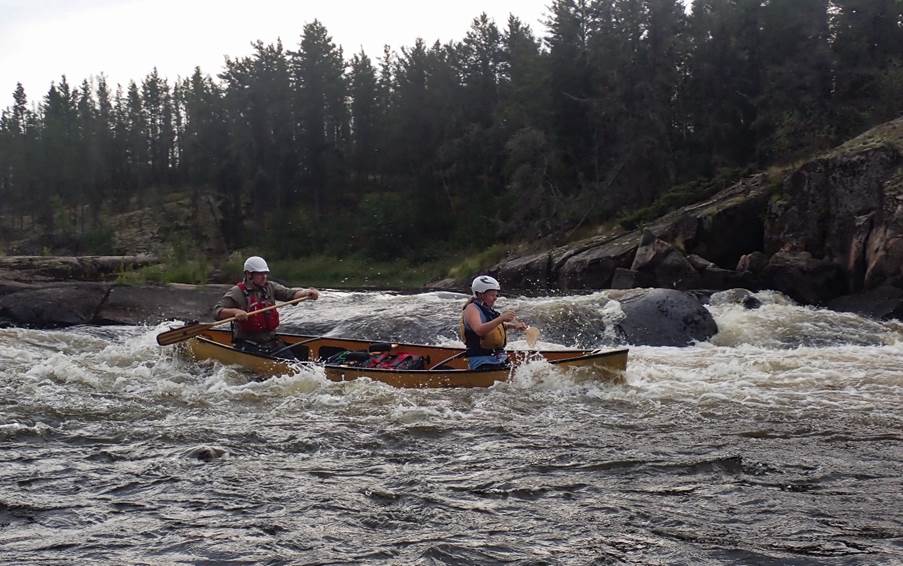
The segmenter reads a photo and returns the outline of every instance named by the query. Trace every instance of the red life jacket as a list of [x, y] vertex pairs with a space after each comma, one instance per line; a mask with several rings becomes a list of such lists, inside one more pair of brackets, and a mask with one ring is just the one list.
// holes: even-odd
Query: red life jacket
[[[279, 325], [279, 316], [277, 308], [269, 311], [248, 317], [248, 319], [243, 321], [236, 321], [242, 332], [250, 334], [275, 331]], [[241, 281], [237, 285], [244, 295], [247, 303], [246, 312], [252, 312], [276, 304], [266, 300], [265, 293], [265, 288], [261, 289], [262, 293], [250, 294], [244, 281]]]

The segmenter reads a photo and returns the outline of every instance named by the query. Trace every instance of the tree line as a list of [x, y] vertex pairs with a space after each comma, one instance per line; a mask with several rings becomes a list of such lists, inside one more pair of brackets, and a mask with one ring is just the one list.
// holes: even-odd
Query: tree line
[[428, 44], [420, 40], [395, 52], [387, 47], [375, 60], [362, 51], [347, 58], [318, 20], [304, 25], [296, 50], [258, 40], [249, 55], [228, 60], [215, 79], [196, 68], [192, 76], [170, 82], [155, 69], [141, 81], [113, 88], [103, 77], [72, 87], [63, 76], [38, 102], [29, 99], [20, 83], [0, 118], [0, 210], [4, 230], [29, 226], [44, 233], [82, 234], [103, 224], [106, 214], [149, 205], [166, 192], [185, 191], [196, 207], [200, 194], [215, 196], [228, 247], [261, 246], [273, 253], [298, 256], [316, 250], [339, 255], [358, 252], [374, 257], [431, 258], [454, 247], [481, 248], [497, 241], [567, 234], [578, 226], [607, 220], [648, 205], [672, 187], [746, 168], [785, 162], [811, 154], [903, 113], [903, 2], [892, 0], [694, 0], [688, 12], [680, 0], [554, 0], [549, 8], [544, 38], [512, 14], [502, 27], [484, 14], [474, 19], [461, 41]]

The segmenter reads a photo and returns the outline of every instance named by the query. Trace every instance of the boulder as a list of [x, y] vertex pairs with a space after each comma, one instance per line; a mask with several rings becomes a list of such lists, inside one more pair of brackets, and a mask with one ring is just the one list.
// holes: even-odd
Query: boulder
[[842, 312], [852, 312], [860, 315], [879, 320], [898, 319], [903, 319], [903, 289], [890, 286], [882, 286], [871, 290], [842, 296], [834, 299], [827, 303], [828, 308]]
[[692, 267], [698, 271], [702, 271], [706, 269], [718, 267], [715, 263], [708, 260], [696, 254], [690, 254], [685, 257]]
[[653, 287], [655, 286], [654, 277], [650, 274], [623, 268], [617, 268], [613, 277], [611, 285], [611, 289], [627, 289]]
[[625, 235], [621, 234], [597, 245], [591, 245], [581, 249], [575, 249], [571, 255], [561, 254], [562, 259], [552, 264], [551, 271], [555, 277], [559, 288], [568, 290], [583, 289], [602, 289], [611, 287], [616, 271], [621, 268], [629, 267], [635, 253], [636, 243], [634, 234]]
[[681, 252], [669, 243], [654, 237], [654, 235], [647, 231], [642, 236], [640, 245], [637, 250], [631, 269], [633, 271], [650, 274], [658, 287], [668, 288], [691, 289], [697, 287], [699, 282], [699, 274]]
[[758, 309], [762, 304], [761, 301], [755, 297], [753, 293], [747, 289], [741, 288], [737, 288], [713, 293], [709, 299], [709, 303], [714, 306], [734, 304], [741, 305], [748, 310]]
[[752, 288], [757, 289], [761, 287], [757, 279], [752, 273], [746, 272], [742, 272], [716, 267], [710, 267], [700, 271], [699, 288], [710, 290], [724, 290], [739, 287]]
[[600, 248], [594, 248], [575, 255], [567, 259], [558, 271], [557, 283], [559, 288], [564, 290], [581, 289], [603, 289], [611, 287], [612, 281], [616, 271], [619, 267], [619, 259], [610, 256], [608, 251]]
[[631, 345], [668, 346], [686, 346], [696, 342], [707, 341], [719, 331], [712, 316], [698, 299], [687, 293], [672, 289], [658, 289], [638, 289], [623, 291], [612, 291], [607, 294], [610, 298], [618, 301], [625, 316], [618, 324], [618, 331]]
[[508, 261], [504, 261], [488, 270], [492, 274], [508, 289], [535, 290], [544, 290], [549, 288], [551, 255], [547, 252], [519, 257]]
[[862, 279], [854, 282], [853, 289], [869, 289], [879, 287], [883, 285], [903, 286], [903, 204], [894, 217], [894, 222], [888, 225], [882, 225], [872, 229], [862, 249], [864, 249], [863, 260], [859, 265], [865, 269], [853, 273], [859, 273]]
[[212, 307], [232, 285], [202, 285], [168, 284], [165, 285], [139, 285], [133, 286], [119, 285], [112, 287], [108, 296], [96, 313], [94, 322], [101, 324], [154, 324], [171, 319], [213, 321]]
[[736, 271], [741, 272], [749, 272], [753, 274], [758, 274], [763, 272], [767, 266], [769, 258], [769, 256], [760, 251], [755, 251], [751, 253], [742, 255], [737, 264]]
[[763, 275], [765, 286], [780, 291], [797, 301], [807, 304], [823, 304], [827, 301], [846, 293], [848, 288], [846, 274], [841, 266], [826, 259], [816, 259], [808, 252], [781, 251], [771, 257]]

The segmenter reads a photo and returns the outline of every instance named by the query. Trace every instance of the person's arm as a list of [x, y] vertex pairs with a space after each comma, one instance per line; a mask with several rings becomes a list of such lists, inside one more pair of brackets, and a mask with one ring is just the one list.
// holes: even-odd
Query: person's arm
[[512, 311], [505, 311], [498, 317], [492, 320], [486, 322], [482, 322], [479, 309], [476, 305], [471, 304], [466, 307], [464, 315], [468, 326], [472, 330], [479, 336], [482, 337], [486, 335], [499, 325], [509, 322], [515, 319], [515, 313]]
[[234, 287], [226, 293], [214, 307], [214, 319], [221, 320], [228, 318], [235, 317], [239, 320], [247, 320], [247, 312], [241, 308], [239, 301], [235, 297], [235, 291], [241, 291]]
[[296, 289], [292, 299], [296, 299], [300, 298], [305, 297], [309, 300], [317, 300], [319, 296], [318, 290], [314, 288], [309, 288], [305, 289]]
[[506, 328], [514, 330], [522, 331], [528, 329], [528, 325], [522, 321], [518, 320], [516, 318], [510, 322], [505, 323]]
[[218, 311], [216, 318], [218, 320], [222, 320], [228, 318], [234, 317], [238, 320], [245, 320], [248, 318], [248, 314], [245, 310], [238, 308], [223, 308]]
[[303, 289], [294, 288], [290, 289], [278, 283], [271, 282], [273, 286], [274, 296], [275, 299], [281, 301], [287, 301], [304, 297], [310, 300], [318, 300], [319, 294], [317, 290], [313, 288]]

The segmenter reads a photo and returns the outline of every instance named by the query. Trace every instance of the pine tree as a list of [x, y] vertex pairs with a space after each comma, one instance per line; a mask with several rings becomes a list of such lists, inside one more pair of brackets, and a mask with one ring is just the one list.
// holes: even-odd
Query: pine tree
[[549, 33], [545, 40], [549, 50], [547, 61], [553, 123], [550, 132], [554, 144], [563, 155], [562, 169], [558, 171], [559, 185], [563, 191], [571, 192], [587, 186], [587, 172], [592, 180], [599, 175], [595, 160], [599, 150], [593, 118], [595, 89], [592, 84], [599, 79], [594, 77], [590, 65], [590, 40], [596, 23], [594, 14], [587, 0], [555, 0], [550, 7]]
[[830, 122], [830, 112], [832, 83], [827, 0], [771, 0], [764, 9], [761, 55], [763, 88], [756, 101], [757, 113], [755, 129], [758, 146], [756, 151], [757, 163], [767, 163], [778, 159], [792, 160], [829, 146], [834, 136]]
[[293, 143], [290, 78], [287, 60], [281, 44], [269, 45], [257, 41], [254, 56], [227, 61], [227, 70], [219, 76], [226, 82], [225, 94], [231, 151], [237, 155], [242, 168], [241, 176], [250, 184], [255, 217], [263, 223], [273, 209], [280, 209], [288, 200], [295, 174], [296, 160]]
[[903, 21], [903, 3], [898, 0], [834, 0], [830, 25], [834, 39], [833, 44], [835, 87], [833, 102], [839, 110], [836, 120], [839, 135], [844, 138], [857, 133], [875, 123], [898, 116], [903, 112]]
[[78, 194], [74, 203], [79, 211], [80, 233], [84, 233], [86, 220], [84, 216], [83, 208], [87, 205], [93, 221], [99, 218], [99, 208], [102, 201], [102, 196], [99, 189], [99, 179], [104, 165], [101, 161], [101, 155], [98, 140], [98, 111], [93, 97], [92, 86], [88, 80], [84, 80], [79, 91], [77, 107], [77, 127], [78, 131], [77, 158], [80, 165], [80, 172], [77, 178]]
[[341, 48], [336, 47], [324, 26], [319, 21], [315, 20], [304, 26], [298, 51], [291, 53], [291, 68], [295, 94], [295, 114], [299, 135], [295, 138], [299, 141], [301, 187], [310, 194], [315, 218], [319, 219], [323, 211], [325, 197], [341, 189], [344, 184], [343, 173], [343, 154], [348, 136], [348, 120], [346, 104], [346, 86], [344, 76], [344, 62]]
[[156, 68], [143, 80], [141, 88], [141, 99], [144, 118], [148, 165], [148, 175], [147, 184], [155, 186], [166, 184], [169, 180], [170, 159], [174, 137], [172, 121], [172, 104], [168, 83], [160, 77]]
[[485, 127], [491, 124], [495, 107], [498, 101], [498, 88], [503, 57], [502, 46], [502, 36], [494, 22], [484, 12], [472, 21], [471, 26], [460, 45], [459, 54], [461, 71], [460, 78], [464, 88], [464, 108], [469, 122], [481, 124]]
[[[99, 160], [100, 164], [97, 181], [97, 196], [102, 201], [108, 198], [112, 193], [113, 187], [112, 177], [115, 166], [114, 162], [115, 157], [113, 133], [114, 129], [114, 111], [112, 103], [110, 90], [105, 77], [101, 75], [98, 79], [95, 94], [97, 102], [96, 125], [96, 142], [99, 154]], [[100, 205], [95, 210], [96, 214], [100, 212]]]
[[508, 18], [508, 25], [502, 36], [501, 62], [499, 68], [500, 105], [498, 110], [504, 121], [512, 131], [529, 126], [544, 128], [548, 126], [550, 119], [548, 109], [549, 103], [548, 92], [544, 85], [546, 67], [540, 43], [535, 37], [531, 28], [513, 15]]
[[2, 145], [0, 149], [0, 196], [3, 200], [5, 209], [18, 217], [20, 225], [31, 193], [30, 189], [34, 184], [34, 173], [29, 157], [34, 151], [34, 137], [36, 133], [33, 125], [35, 118], [27, 107], [27, 98], [23, 85], [19, 82], [13, 94], [14, 105], [8, 110], [4, 112], [0, 129], [0, 138]]
[[690, 165], [692, 171], [708, 176], [713, 175], [719, 168], [750, 164], [755, 160], [757, 141], [755, 131], [757, 115], [756, 101], [761, 94], [762, 63], [760, 56], [762, 25], [762, 4], [760, 0], [694, 0], [689, 26], [691, 39], [687, 82], [684, 94], [692, 137], [692, 154], [697, 163]]
[[362, 51], [351, 59], [349, 79], [351, 103], [350, 111], [351, 121], [351, 165], [354, 183], [359, 187], [365, 186], [370, 175], [373, 174], [379, 153], [378, 137], [381, 120], [379, 113], [379, 88], [377, 75], [369, 57]]
[[131, 169], [129, 163], [129, 153], [128, 149], [129, 137], [128, 111], [124, 94], [121, 85], [117, 84], [112, 111], [112, 150], [110, 171], [112, 190], [112, 203], [117, 210], [124, 210], [135, 191], [135, 186], [131, 178]]

